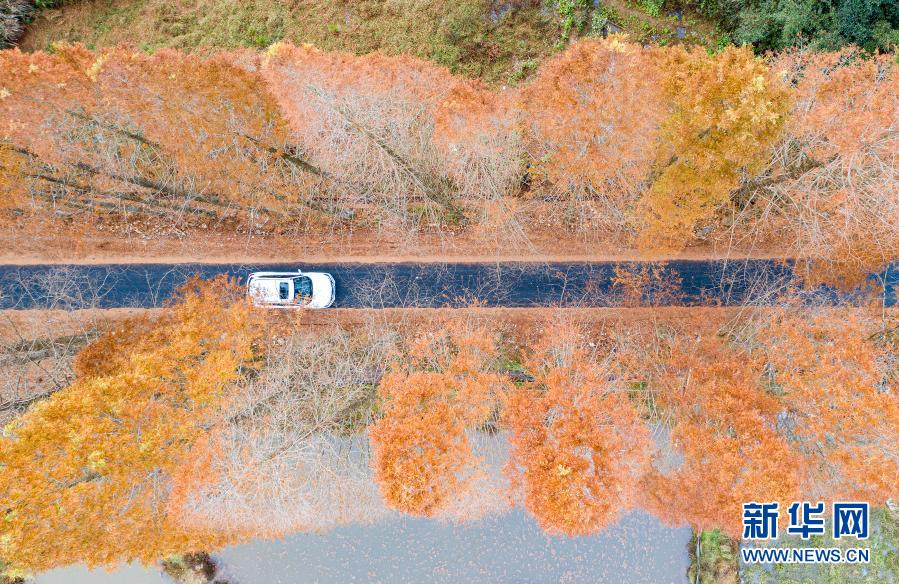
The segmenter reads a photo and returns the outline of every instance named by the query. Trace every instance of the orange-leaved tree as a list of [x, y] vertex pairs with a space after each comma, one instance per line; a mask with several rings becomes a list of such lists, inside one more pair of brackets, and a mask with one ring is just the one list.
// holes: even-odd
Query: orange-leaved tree
[[805, 482], [806, 491], [819, 498], [831, 500], [864, 500], [879, 506], [894, 496], [899, 474], [899, 409], [896, 325], [869, 316], [859, 309], [832, 308], [832, 309], [777, 311], [761, 329], [758, 336], [761, 352], [766, 359], [767, 389], [783, 403], [777, 429], [791, 442], [791, 447], [807, 458]]
[[784, 139], [776, 151], [774, 160], [757, 193], [758, 198], [774, 211], [768, 215], [777, 219], [770, 227], [788, 236], [786, 243], [799, 255], [811, 261], [803, 274], [813, 285], [822, 282], [851, 286], [859, 284], [870, 273], [881, 269], [899, 256], [899, 177], [896, 171], [896, 153], [899, 149], [899, 100], [896, 96], [899, 79], [899, 69], [892, 55], [869, 56], [856, 49], [848, 48], [836, 53], [788, 52], [778, 57], [773, 66], [794, 89], [794, 103]]
[[759, 172], [769, 160], [771, 149], [780, 135], [786, 119], [789, 97], [787, 90], [778, 82], [765, 62], [753, 54], [750, 48], [731, 47], [711, 56], [703, 50], [674, 47], [659, 53], [663, 98], [668, 110], [662, 122], [659, 147], [654, 167], [654, 179], [641, 200], [641, 212], [645, 226], [642, 241], [645, 248], [679, 248], [692, 239], [697, 228], [715, 228], [716, 213], [730, 204], [732, 194], [746, 177]]
[[412, 207], [419, 207], [435, 218], [441, 211], [455, 214], [460, 212], [454, 201], [455, 190], [444, 158], [434, 144], [434, 109], [459, 81], [445, 69], [429, 62], [406, 56], [388, 56], [378, 53], [360, 56], [343, 53], [327, 53], [308, 45], [298, 47], [285, 43], [278, 43], [269, 48], [262, 62], [262, 73], [289, 123], [291, 139], [327, 176], [341, 197], [358, 205], [375, 205], [384, 220], [410, 220]]
[[496, 333], [484, 323], [450, 320], [429, 328], [415, 337], [380, 381], [378, 391], [384, 414], [369, 428], [376, 478], [388, 506], [413, 515], [431, 516], [437, 513], [462, 492], [479, 467], [466, 433], [489, 421], [503, 387], [503, 378], [491, 369], [498, 355]]
[[669, 421], [671, 442], [680, 459], [674, 463], [658, 460], [644, 482], [644, 506], [672, 525], [687, 523], [699, 530], [718, 527], [735, 537], [740, 537], [742, 503], [753, 501], [778, 501], [783, 506], [799, 498], [804, 459], [790, 447], [788, 439], [778, 432], [782, 404], [764, 385], [762, 359], [716, 335], [706, 335], [691, 339], [686, 336], [671, 340], [664, 363], [655, 379], [650, 380], [660, 418]]
[[0, 114], [5, 120], [0, 130], [0, 139], [39, 166], [25, 175], [32, 183], [32, 205], [61, 207], [78, 215], [114, 211], [166, 217], [177, 224], [191, 220], [221, 220], [263, 215], [279, 218], [287, 204], [305, 201], [317, 177], [314, 169], [292, 153], [285, 141], [285, 123], [258, 73], [258, 55], [244, 52], [218, 53], [206, 57], [165, 49], [151, 55], [126, 47], [90, 51], [80, 45], [58, 45], [50, 52], [22, 53], [16, 50], [0, 52], [0, 85], [7, 88], [0, 103]]
[[542, 65], [538, 73], [521, 93], [521, 122], [531, 163], [530, 178], [535, 183], [545, 178], [556, 191], [579, 200], [600, 201], [600, 213], [608, 216], [607, 221], [620, 227], [630, 222], [634, 203], [650, 170], [657, 146], [660, 122], [665, 113], [658, 77], [662, 72], [657, 50], [627, 43], [616, 37], [606, 40], [591, 39], [579, 41], [558, 56]]
[[459, 80], [437, 104], [434, 113], [434, 142], [441, 156], [445, 159], [448, 173], [458, 190], [458, 195], [479, 212], [478, 226], [499, 235], [517, 235], [520, 228], [516, 219], [516, 200], [511, 196], [517, 193], [524, 173], [525, 155], [515, 113], [515, 91], [491, 91], [472, 81]]
[[899, 402], [896, 398], [896, 349], [892, 326], [853, 308], [791, 308], [767, 309], [761, 316], [764, 322], [746, 322], [726, 334], [674, 335], [664, 351], [655, 354], [662, 360], [650, 380], [659, 418], [669, 422], [671, 443], [681, 459], [673, 463], [660, 461], [645, 482], [646, 506], [672, 524], [688, 523], [698, 529], [720, 527], [735, 537], [741, 536], [741, 504], [751, 501], [778, 501], [784, 506], [801, 499], [831, 500], [860, 499], [882, 505], [892, 494], [899, 471], [896, 446], [899, 423]]
[[5, 513], [0, 554], [20, 568], [37, 571], [74, 563], [96, 565], [135, 560], [149, 563], [170, 554], [204, 549], [222, 543], [222, 537], [214, 532], [181, 528], [166, 509], [174, 473], [192, 454], [192, 445], [207, 431], [230, 387], [253, 357], [251, 311], [234, 284], [220, 280], [211, 284], [191, 283], [181, 290], [179, 301], [155, 320], [144, 319], [101, 338], [81, 356], [77, 367], [81, 374], [71, 385], [39, 403], [4, 429], [0, 450], [3, 472], [0, 476], [0, 497]]
[[649, 464], [652, 443], [637, 406], [630, 398], [626, 386], [618, 381], [581, 332], [569, 323], [555, 323], [538, 346], [531, 368], [536, 378], [509, 394], [503, 416], [504, 424], [510, 428], [511, 457], [508, 467], [515, 488], [523, 494], [524, 505], [545, 531], [573, 536], [595, 533], [613, 523], [636, 502], [639, 483]]

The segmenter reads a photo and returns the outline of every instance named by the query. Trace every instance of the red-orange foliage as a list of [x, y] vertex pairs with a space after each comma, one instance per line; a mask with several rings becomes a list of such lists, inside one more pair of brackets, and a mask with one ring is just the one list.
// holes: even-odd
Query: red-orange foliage
[[535, 381], [510, 393], [503, 419], [510, 429], [511, 455], [508, 469], [517, 488], [523, 492], [525, 506], [537, 519], [544, 531], [572, 536], [595, 533], [615, 522], [624, 511], [634, 504], [639, 481], [648, 466], [651, 447], [649, 433], [624, 385], [616, 380], [587, 344], [582, 334], [570, 325], [559, 324], [552, 327], [538, 348], [533, 365]]
[[383, 416], [369, 428], [376, 477], [388, 506], [410, 514], [428, 516], [434, 515], [456, 495], [462, 491], [478, 467], [466, 433], [487, 421], [491, 414], [503, 381], [501, 376], [489, 370], [497, 355], [494, 332], [480, 324], [448, 322], [443, 330], [435, 329], [422, 333], [410, 343], [407, 354], [380, 382], [378, 392], [383, 405]]
[[73, 365], [75, 373], [80, 377], [95, 377], [111, 375], [125, 366], [131, 357], [132, 352], [139, 349], [140, 345], [159, 322], [148, 316], [136, 316], [115, 325], [112, 329], [85, 347], [76, 355]]
[[658, 50], [625, 43], [614, 37], [609, 40], [588, 39], [577, 42], [561, 54], [543, 65], [531, 83], [522, 91], [521, 114], [526, 144], [532, 161], [531, 171], [534, 181], [546, 177], [559, 191], [601, 200], [607, 208], [602, 211], [622, 214], [618, 221], [628, 219], [633, 203], [649, 173], [657, 146], [660, 122], [666, 113], [661, 93]]
[[865, 56], [852, 48], [835, 53], [790, 52], [779, 57], [774, 66], [785, 80], [793, 86], [794, 104], [787, 130], [787, 139], [778, 150], [769, 180], [771, 195], [761, 197], [771, 199], [790, 236], [789, 246], [812, 261], [806, 277], [814, 284], [820, 281], [855, 286], [870, 272], [879, 270], [899, 256], [899, 178], [896, 171], [896, 153], [899, 149], [899, 101], [896, 88], [899, 83], [899, 70], [892, 55]]
[[661, 417], [673, 419], [670, 440], [683, 460], [674, 470], [657, 466], [644, 483], [647, 508], [667, 522], [674, 524], [688, 523], [698, 530], [719, 527], [735, 537], [740, 536], [742, 503], [752, 501], [777, 501], [787, 505], [798, 498], [803, 460], [791, 450], [786, 439], [778, 433], [778, 417], [782, 407], [775, 397], [760, 387], [760, 373], [763, 363], [760, 358], [728, 347], [724, 339], [714, 337], [676, 344], [670, 355], [669, 367], [656, 387], [656, 398]]
[[854, 310], [833, 309], [810, 315], [785, 311], [775, 315], [759, 334], [761, 349], [767, 363], [768, 389], [782, 401], [782, 409], [778, 422], [782, 433], [789, 438], [792, 447], [810, 461], [806, 466], [805, 490], [820, 498], [832, 500], [865, 500], [879, 506], [894, 495], [899, 478], [899, 375], [895, 330]]
[[[51, 52], [0, 51], [0, 207], [7, 222], [33, 225], [58, 210], [73, 232], [98, 215], [157, 217], [158, 221], [189, 225], [203, 222], [271, 224], [284, 229], [344, 220], [345, 211], [395, 227], [476, 221], [491, 234], [501, 227], [526, 244], [529, 223], [574, 224], [583, 234], [607, 231], [651, 250], [679, 248], [698, 237], [738, 242], [743, 247], [786, 243], [786, 251], [812, 258], [813, 271], [853, 282], [899, 255], [899, 214], [895, 166], [897, 105], [895, 90], [897, 70], [889, 55], [866, 58], [853, 49], [831, 54], [787, 53], [770, 63], [734, 46], [714, 55], [678, 47], [643, 48], [617, 39], [579, 41], [545, 64], [521, 91], [492, 91], [424, 60], [378, 54], [358, 56], [278, 43], [265, 56], [242, 50], [202, 56], [164, 49], [150, 55], [125, 47], [92, 52], [81, 46], [58, 46]], [[529, 188], [537, 202], [522, 203]], [[34, 212], [20, 220], [22, 209]]]
[[108, 210], [138, 205], [147, 214], [168, 215], [178, 221], [196, 214], [206, 220], [223, 217], [233, 211], [278, 213], [284, 203], [297, 205], [312, 175], [288, 161], [283, 152], [284, 124], [272, 99], [266, 93], [257, 72], [258, 56], [238, 52], [203, 57], [165, 49], [149, 55], [125, 47], [93, 52], [77, 45], [56, 47], [53, 53], [24, 54], [16, 50], [0, 52], [0, 83], [9, 89], [0, 104], [0, 115], [4, 120], [0, 137], [26, 153], [39, 168], [29, 171], [37, 203], [65, 206], [73, 212]]
[[395, 218], [406, 219], [411, 204], [441, 207], [454, 211], [453, 187], [448, 178], [448, 170], [433, 141], [434, 109], [459, 81], [445, 69], [429, 62], [405, 56], [389, 56], [378, 53], [360, 56], [342, 53], [326, 53], [307, 45], [300, 47], [280, 43], [270, 47], [263, 62], [263, 75], [290, 124], [291, 138], [323, 170], [345, 197], [355, 198], [355, 204], [377, 204]]
[[[510, 91], [493, 92], [473, 82], [459, 80], [436, 107], [434, 140], [442, 155], [446, 159], [450, 176], [458, 187], [462, 196], [471, 199], [486, 199], [494, 202], [502, 200], [515, 193], [524, 171], [525, 156], [516, 123], [514, 103], [515, 95]], [[483, 222], [492, 218], [484, 217]]]
[[740, 535], [741, 504], [750, 501], [779, 501], [783, 506], [802, 499], [840, 500], [861, 498], [880, 505], [889, 497], [899, 475], [898, 451], [899, 405], [895, 394], [895, 346], [883, 345], [870, 335], [877, 323], [861, 316], [853, 309], [832, 309], [814, 313], [786, 311], [767, 315], [769, 323], [753, 328], [748, 339], [703, 336], [694, 341], [674, 340], [661, 371], [651, 382], [660, 418], [671, 420], [671, 441], [684, 460], [672, 468], [659, 467], [645, 480], [646, 506], [671, 524], [687, 522], [699, 529], [721, 527], [736, 538]]

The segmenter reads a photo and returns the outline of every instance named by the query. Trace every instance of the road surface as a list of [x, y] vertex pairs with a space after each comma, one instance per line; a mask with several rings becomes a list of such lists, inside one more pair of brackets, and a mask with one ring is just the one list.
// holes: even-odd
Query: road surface
[[[457, 307], [475, 304], [490, 307], [599, 307], [620, 305], [622, 289], [614, 285], [617, 266], [644, 267], [649, 264], [600, 262], [586, 263], [537, 263], [505, 262], [488, 264], [455, 263], [313, 264], [161, 264], [0, 266], [0, 309], [115, 307], [151, 308], [164, 305], [174, 295], [175, 288], [193, 276], [208, 278], [223, 274], [243, 279], [254, 270], [325, 271], [334, 275], [337, 286], [335, 307]], [[793, 280], [793, 265], [773, 260], [720, 260], [716, 261], [671, 261], [664, 265], [662, 278], [677, 294], [660, 293], [656, 285], [647, 286], [642, 301], [646, 305], [722, 306], [770, 301]], [[886, 284], [886, 303], [894, 306], [899, 282], [899, 264], [893, 264], [886, 272], [871, 277]], [[806, 294], [813, 301], [842, 302], [852, 298], [824, 289]]]

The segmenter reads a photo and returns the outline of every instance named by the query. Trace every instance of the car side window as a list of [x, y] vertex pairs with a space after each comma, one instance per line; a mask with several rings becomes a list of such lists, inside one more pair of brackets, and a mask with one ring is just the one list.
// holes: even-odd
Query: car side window
[[289, 295], [289, 284], [285, 282], [281, 282], [279, 285], [279, 296], [281, 300], [287, 300]]

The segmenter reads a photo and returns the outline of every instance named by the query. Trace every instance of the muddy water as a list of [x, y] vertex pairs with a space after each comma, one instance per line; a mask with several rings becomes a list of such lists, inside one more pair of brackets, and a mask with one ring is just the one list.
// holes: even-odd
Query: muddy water
[[403, 518], [371, 526], [358, 525], [340, 528], [323, 537], [314, 535], [296, 535], [270, 542], [258, 541], [224, 550], [217, 554], [222, 574], [241, 584], [312, 582], [565, 582], [652, 583], [685, 582], [688, 564], [687, 547], [691, 530], [665, 528], [654, 518], [643, 512], [632, 512], [616, 525], [596, 536], [579, 538], [549, 537], [520, 509], [471, 524], [457, 525], [418, 519]]
[[[322, 534], [299, 534], [272, 541], [256, 541], [218, 551], [215, 555], [220, 567], [219, 578], [233, 584], [287, 584], [309, 582], [536, 582], [685, 583], [688, 563], [687, 546], [691, 532], [687, 528], [673, 529], [664, 527], [653, 517], [637, 510], [599, 535], [572, 539], [547, 536], [528, 515], [519, 509], [509, 513], [462, 525], [395, 516], [372, 525], [350, 525]], [[111, 573], [72, 567], [45, 573], [36, 579], [39, 584], [152, 584], [170, 581], [156, 570], [127, 566]]]
[[[381, 501], [366, 453], [367, 439], [363, 436], [337, 439], [344, 451], [357, 453], [339, 463], [327, 463], [335, 487], [324, 492], [304, 490], [302, 481], [293, 492], [296, 496], [279, 507], [267, 506], [240, 520], [286, 530], [293, 525], [320, 526], [320, 533], [299, 533], [274, 540], [258, 540], [221, 550], [212, 555], [218, 567], [217, 580], [235, 584], [288, 584], [310, 582], [543, 582], [675, 583], [687, 581], [689, 528], [666, 528], [654, 516], [635, 510], [598, 535], [578, 538], [549, 537], [530, 516], [520, 508], [509, 510], [508, 486], [501, 471], [508, 459], [508, 443], [503, 434], [489, 435], [473, 432], [469, 437], [474, 453], [483, 465], [483, 471], [447, 510], [446, 517], [469, 519], [463, 523], [412, 518], [387, 509]], [[36, 580], [40, 584], [148, 584], [168, 581], [157, 570], [126, 565], [111, 573], [75, 567], [45, 573]], [[663, 430], [654, 433], [663, 454], [667, 440]]]

